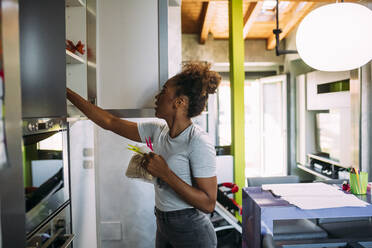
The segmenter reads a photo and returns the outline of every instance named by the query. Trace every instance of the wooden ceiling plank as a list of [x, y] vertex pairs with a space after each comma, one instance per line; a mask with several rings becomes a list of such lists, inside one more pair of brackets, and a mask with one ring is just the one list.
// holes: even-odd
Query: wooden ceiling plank
[[[297, 12], [295, 12], [296, 9], [292, 10], [290, 15], [286, 16], [286, 18], [283, 18], [284, 25], [281, 26], [283, 26], [282, 31], [279, 37], [279, 41], [285, 38], [299, 23], [313, 8], [316, 4], [315, 2], [307, 2], [302, 8], [302, 9]], [[268, 36], [267, 43], [267, 49], [270, 50], [274, 48], [275, 48], [276, 42], [275, 35], [271, 34], [269, 38]], [[281, 21], [280, 19], [279, 24]]]
[[[309, 2], [326, 3], [335, 3], [335, 1], [333, 0], [286, 0], [284, 1], [297, 2]], [[226, 0], [182, 0], [182, 3], [193, 3], [210, 2], [229, 2]], [[262, 2], [266, 0], [242, 0], [246, 3], [255, 2]], [[344, 0], [344, 2], [357, 2], [361, 0], [359, 0]], [[367, 0], [368, 3], [369, 0]]]
[[[284, 1], [295, 2], [308, 2], [325, 3], [334, 3], [337, 1], [331, 0], [286, 0]], [[221, 0], [181, 0], [184, 1], [188, 2], [195, 1], [223, 1]], [[244, 2], [252, 2], [265, 1], [267, 0], [244, 0]], [[360, 0], [344, 0], [344, 2], [360, 2]], [[368, 3], [371, 0], [367, 0]]]
[[216, 6], [214, 2], [207, 2], [206, 5], [206, 9], [203, 20], [200, 35], [200, 42], [201, 44], [205, 44], [206, 40], [207, 40], [208, 36], [215, 14]]
[[244, 39], [246, 38], [256, 18], [259, 14], [262, 8], [263, 2], [253, 2], [251, 3], [250, 3], [244, 17], [244, 21], [243, 34]]
[[297, 2], [290, 2], [284, 10], [279, 13], [279, 19], [280, 21], [289, 16], [292, 15], [295, 10], [299, 5], [301, 3]]

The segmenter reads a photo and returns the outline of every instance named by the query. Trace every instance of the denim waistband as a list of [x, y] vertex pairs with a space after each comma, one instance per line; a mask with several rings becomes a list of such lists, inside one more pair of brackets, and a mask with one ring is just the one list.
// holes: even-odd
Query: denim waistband
[[186, 216], [190, 214], [195, 213], [197, 210], [194, 208], [189, 208], [180, 210], [170, 211], [162, 211], [158, 209], [155, 206], [154, 211], [154, 212], [158, 219], [159, 218], [168, 218], [181, 217]]

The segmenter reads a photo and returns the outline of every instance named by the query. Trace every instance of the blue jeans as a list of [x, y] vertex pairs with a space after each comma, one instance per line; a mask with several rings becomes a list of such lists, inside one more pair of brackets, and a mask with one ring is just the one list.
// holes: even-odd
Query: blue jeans
[[217, 238], [212, 224], [207, 215], [194, 208], [179, 210], [177, 211], [163, 212], [155, 208], [155, 213], [157, 221], [156, 248], [213, 248], [217, 247]]

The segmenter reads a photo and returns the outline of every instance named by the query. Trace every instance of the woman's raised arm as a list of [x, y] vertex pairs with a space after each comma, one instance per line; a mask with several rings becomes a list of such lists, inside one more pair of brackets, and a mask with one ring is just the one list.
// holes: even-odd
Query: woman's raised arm
[[84, 99], [79, 95], [73, 91], [67, 88], [67, 99], [77, 107], [81, 111], [91, 120], [98, 125], [103, 128], [111, 131], [116, 133], [121, 136], [137, 142], [142, 142], [137, 127], [137, 123], [121, 119], [102, 109]]

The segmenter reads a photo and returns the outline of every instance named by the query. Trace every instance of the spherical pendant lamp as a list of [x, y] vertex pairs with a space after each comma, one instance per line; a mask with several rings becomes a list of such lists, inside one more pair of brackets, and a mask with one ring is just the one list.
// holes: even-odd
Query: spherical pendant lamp
[[363, 5], [351, 3], [336, 3], [323, 6], [316, 9], [311, 12], [303, 19], [298, 28], [296, 36], [296, 44], [298, 53], [304, 62], [315, 69], [323, 71], [343, 71], [355, 69], [369, 62], [372, 58], [372, 11]]

